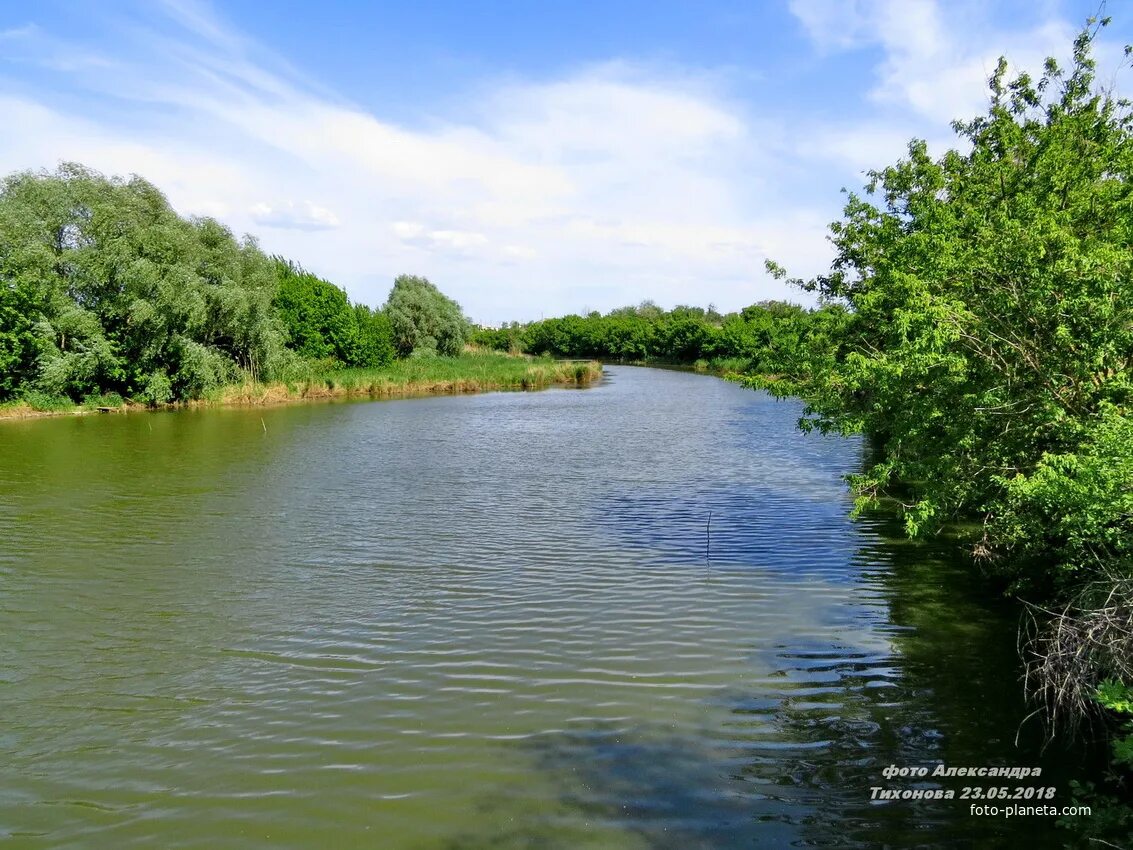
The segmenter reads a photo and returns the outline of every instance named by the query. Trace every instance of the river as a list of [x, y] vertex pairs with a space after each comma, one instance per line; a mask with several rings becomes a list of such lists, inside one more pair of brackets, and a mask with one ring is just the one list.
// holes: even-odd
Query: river
[[1061, 805], [1069, 802], [1067, 755], [1038, 749], [1035, 733], [1016, 734], [1024, 715], [1014, 648], [1015, 613], [987, 603], [962, 564], [935, 548], [907, 543], [883, 517], [851, 521], [843, 475], [861, 463], [860, 441], [797, 432], [800, 407], [705, 375], [609, 366], [604, 381], [589, 389], [0, 422], [0, 844], [30, 848], [691, 848], [821, 846], [1049, 845], [1054, 819], [972, 817], [968, 801], [870, 801], [870, 788], [955, 788], [1011, 782], [883, 779], [887, 765], [1041, 766]]

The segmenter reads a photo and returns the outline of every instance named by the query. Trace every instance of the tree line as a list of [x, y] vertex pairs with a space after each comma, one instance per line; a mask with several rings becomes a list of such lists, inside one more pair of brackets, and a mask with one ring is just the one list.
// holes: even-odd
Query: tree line
[[471, 335], [471, 326], [459, 306], [423, 277], [400, 275], [381, 310], [351, 303], [344, 290], [285, 259], [266, 255], [251, 236], [240, 239], [214, 218], [181, 218], [158, 189], [140, 177], [110, 178], [70, 162], [53, 172], [19, 172], [0, 181], [0, 401], [24, 398], [81, 400], [109, 395], [153, 405], [200, 397], [228, 383], [287, 379], [315, 367], [379, 368], [397, 357], [459, 354]]
[[845, 321], [846, 311], [841, 305], [829, 305], [813, 310], [782, 301], [764, 301], [723, 316], [714, 309], [680, 305], [667, 311], [648, 300], [635, 307], [620, 308], [605, 314], [571, 315], [493, 329], [476, 329], [472, 341], [489, 348], [568, 358], [596, 358], [609, 361], [692, 365], [702, 361], [702, 365], [735, 372], [743, 371], [769, 375], [797, 373], [804, 365], [801, 357], [814, 346], [814, 340]]

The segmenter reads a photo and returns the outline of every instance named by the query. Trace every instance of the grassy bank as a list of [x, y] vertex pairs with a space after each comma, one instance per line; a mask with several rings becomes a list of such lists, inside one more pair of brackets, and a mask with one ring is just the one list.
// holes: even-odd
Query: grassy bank
[[[366, 398], [377, 399], [428, 395], [471, 393], [498, 390], [532, 390], [557, 385], [586, 385], [601, 376], [601, 366], [597, 361], [567, 362], [489, 352], [485, 353], [466, 353], [456, 357], [424, 357], [399, 360], [383, 368], [314, 370], [292, 376], [289, 380], [269, 383], [250, 382], [223, 387], [204, 398], [183, 404], [166, 406], [259, 405], [336, 398]], [[0, 420], [57, 415], [78, 415], [106, 410], [145, 410], [145, 406], [114, 395], [88, 398], [83, 404], [31, 392], [24, 398], [0, 406]]]
[[601, 376], [601, 365], [597, 362], [564, 362], [543, 358], [520, 357], [495, 353], [467, 353], [455, 358], [428, 357], [399, 360], [386, 367], [375, 369], [345, 369], [313, 373], [284, 382], [249, 384], [225, 387], [203, 402], [226, 404], [268, 404], [308, 399], [367, 397], [373, 399], [426, 395], [471, 393], [496, 390], [532, 390], [557, 385], [585, 385]]

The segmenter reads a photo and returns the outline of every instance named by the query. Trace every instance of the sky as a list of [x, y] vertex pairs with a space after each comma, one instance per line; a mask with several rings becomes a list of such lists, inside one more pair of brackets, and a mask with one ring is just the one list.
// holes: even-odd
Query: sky
[[[770, 278], [762, 267], [769, 257], [800, 278], [822, 273], [833, 257], [826, 228], [840, 216], [845, 190], [861, 190], [867, 170], [896, 162], [914, 136], [938, 153], [958, 144], [949, 123], [987, 108], [986, 81], [1001, 54], [1018, 70], [1039, 71], [1046, 55], [1066, 61], [1073, 37], [1099, 2], [924, 0], [685, 0], [357, 2], [118, 0], [0, 0], [0, 173], [55, 168], [60, 161], [76, 161], [110, 175], [139, 175], [156, 184], [183, 215], [210, 216], [345, 288], [353, 301], [379, 306], [399, 273], [424, 275], [461, 303], [472, 320], [486, 324], [613, 308], [650, 299], [665, 307], [688, 303], [728, 311], [771, 297], [808, 303], [808, 296]], [[1121, 48], [1133, 40], [1133, 5], [1109, 4], [1113, 21], [1098, 43], [1099, 79], [1121, 91], [1130, 88]]]

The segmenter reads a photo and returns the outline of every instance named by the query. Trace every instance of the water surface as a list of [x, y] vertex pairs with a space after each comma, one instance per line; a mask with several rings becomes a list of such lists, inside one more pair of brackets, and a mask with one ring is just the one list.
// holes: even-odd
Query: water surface
[[653, 848], [837, 846], [1049, 845], [1052, 821], [973, 819], [966, 803], [871, 803], [868, 791], [887, 764], [1045, 765], [1069, 803], [1058, 765], [1015, 732], [1022, 718], [1011, 615], [979, 603], [960, 566], [897, 539], [881, 521], [850, 522], [843, 475], [861, 462], [858, 441], [797, 433], [799, 408], [706, 376], [616, 366], [593, 389], [0, 423], [0, 838], [20, 847]]

